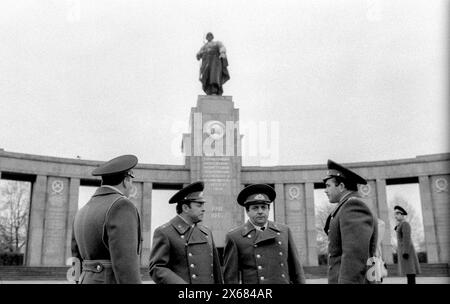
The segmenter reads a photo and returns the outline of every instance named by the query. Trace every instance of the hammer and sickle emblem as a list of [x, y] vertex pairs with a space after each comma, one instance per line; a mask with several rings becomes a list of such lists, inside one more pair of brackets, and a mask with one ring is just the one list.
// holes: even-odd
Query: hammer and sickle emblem
[[265, 197], [261, 194], [257, 194], [255, 197], [255, 199], [260, 200], [265, 200]]
[[218, 121], [209, 121], [204, 124], [204, 133], [206, 133], [214, 140], [218, 140], [222, 138], [225, 134], [225, 126], [222, 122]]
[[63, 191], [64, 187], [64, 185], [62, 181], [60, 180], [55, 180], [52, 184], [52, 188], [53, 192], [59, 194]]
[[448, 181], [444, 178], [438, 178], [437, 180], [436, 178], [435, 185], [438, 193], [439, 192], [447, 192], [448, 190]]
[[300, 190], [298, 186], [294, 186], [290, 187], [288, 191], [289, 193], [290, 198], [291, 200], [298, 199], [300, 195]]
[[360, 189], [361, 193], [365, 196], [368, 196], [371, 190], [370, 186], [368, 184], [366, 185], [361, 185]]

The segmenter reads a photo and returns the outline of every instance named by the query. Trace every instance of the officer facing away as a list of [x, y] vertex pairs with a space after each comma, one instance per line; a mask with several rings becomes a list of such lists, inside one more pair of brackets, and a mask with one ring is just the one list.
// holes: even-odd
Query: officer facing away
[[124, 155], [115, 158], [101, 165], [92, 171], [92, 175], [102, 177], [102, 185], [96, 191], [88, 203], [77, 212], [74, 222], [72, 242], [72, 255], [82, 261], [82, 271], [79, 282], [83, 284], [134, 284], [141, 283], [140, 264], [140, 250], [141, 238], [140, 217], [137, 209], [127, 197], [132, 189], [132, 180], [134, 176], [132, 170], [136, 165], [138, 161], [137, 157], [133, 155]]

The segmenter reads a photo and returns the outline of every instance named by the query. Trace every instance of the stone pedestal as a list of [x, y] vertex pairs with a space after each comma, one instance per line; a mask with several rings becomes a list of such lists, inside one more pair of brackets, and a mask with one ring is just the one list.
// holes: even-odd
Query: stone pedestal
[[241, 161], [241, 150], [239, 130], [238, 126], [239, 116], [238, 109], [234, 108], [231, 96], [199, 96], [196, 107], [191, 109], [190, 124], [190, 134], [184, 134], [182, 147], [186, 158], [186, 165], [190, 167], [191, 177], [191, 182], [204, 181], [205, 185], [204, 195], [207, 202], [205, 204], [206, 212], [203, 223], [213, 231], [216, 246], [221, 247], [225, 246], [225, 235], [232, 228], [243, 223], [244, 219], [242, 209], [236, 202], [237, 195], [241, 189], [240, 175]]

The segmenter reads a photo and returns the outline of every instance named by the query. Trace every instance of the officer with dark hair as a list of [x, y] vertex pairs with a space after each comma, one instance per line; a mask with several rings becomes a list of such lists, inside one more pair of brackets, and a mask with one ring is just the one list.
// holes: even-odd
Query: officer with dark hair
[[328, 250], [329, 255], [328, 262], [329, 266], [328, 273], [328, 284], [356, 284], [369, 283], [366, 279], [367, 259], [375, 255], [377, 236], [377, 220], [368, 207], [362, 200], [357, 191], [357, 184], [367, 184], [366, 180], [354, 172], [338, 164], [331, 160], [328, 160], [328, 168], [327, 175], [323, 180], [326, 186], [325, 192], [329, 199], [330, 203], [337, 205], [327, 219], [324, 229], [328, 236], [329, 241]]
[[291, 231], [288, 226], [270, 221], [268, 219], [270, 204], [274, 201], [276, 194], [273, 188], [265, 184], [253, 184], [243, 189], [238, 195], [237, 202], [246, 209], [249, 220], [243, 225], [231, 230], [226, 236], [226, 246], [224, 252], [224, 279], [226, 284], [300, 284], [305, 283], [305, 276]]
[[101, 165], [92, 171], [92, 175], [102, 177], [102, 185], [97, 190], [87, 204], [77, 212], [74, 222], [72, 244], [72, 255], [82, 261], [82, 271], [79, 282], [83, 284], [118, 283], [136, 284], [141, 283], [140, 264], [140, 252], [141, 236], [140, 217], [137, 209], [128, 197], [132, 188], [133, 169], [139, 160], [133, 155], [124, 155], [115, 158]]
[[394, 216], [398, 223], [395, 227], [396, 234], [397, 238], [397, 253], [399, 273], [401, 275], [407, 275], [407, 284], [416, 284], [416, 274], [420, 274], [421, 271], [420, 266], [418, 259], [411, 236], [411, 226], [405, 219], [408, 213], [405, 209], [398, 205], [394, 207]]
[[154, 232], [152, 249], [150, 257], [149, 270], [150, 275], [156, 284], [221, 284], [223, 281], [218, 252], [214, 242], [212, 232], [205, 226], [201, 224], [205, 210], [204, 206], [205, 202], [203, 196], [204, 182], [196, 182], [187, 186], [179, 191], [169, 200], [169, 204], [177, 204], [176, 209], [177, 215], [167, 223], [157, 228]]

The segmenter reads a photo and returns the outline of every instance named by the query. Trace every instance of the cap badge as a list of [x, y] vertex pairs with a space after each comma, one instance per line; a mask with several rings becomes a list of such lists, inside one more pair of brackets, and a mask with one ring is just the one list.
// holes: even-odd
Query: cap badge
[[259, 200], [265, 200], [265, 199], [264, 195], [260, 194], [257, 194], [254, 199]]
[[341, 173], [335, 170], [328, 170], [327, 173], [328, 176], [341, 176]]

